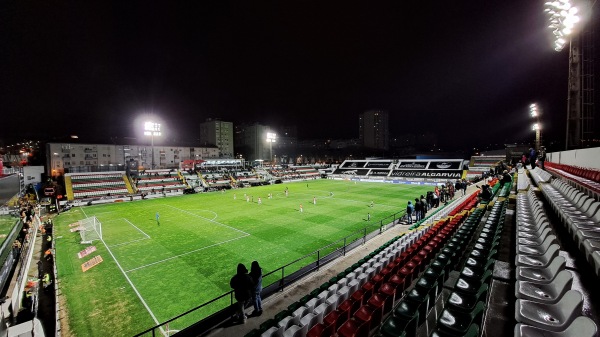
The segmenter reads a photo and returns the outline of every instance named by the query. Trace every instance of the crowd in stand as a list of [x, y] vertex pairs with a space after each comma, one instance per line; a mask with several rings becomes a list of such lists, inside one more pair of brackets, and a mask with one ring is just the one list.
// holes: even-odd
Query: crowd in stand
[[464, 179], [459, 179], [454, 182], [450, 181], [435, 186], [433, 191], [428, 191], [426, 195], [422, 195], [414, 199], [414, 205], [412, 201], [408, 201], [406, 212], [408, 223], [412, 225], [414, 215], [417, 222], [425, 218], [427, 211], [440, 206], [440, 203], [445, 204], [454, 199], [456, 192], [460, 193], [464, 196], [469, 183]]

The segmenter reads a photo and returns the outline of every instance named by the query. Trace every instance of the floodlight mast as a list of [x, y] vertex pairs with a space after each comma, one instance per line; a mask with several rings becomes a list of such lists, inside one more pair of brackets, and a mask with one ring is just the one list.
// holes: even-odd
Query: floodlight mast
[[535, 131], [535, 148], [538, 153], [541, 147], [541, 125], [540, 121], [541, 109], [536, 103], [534, 103], [529, 106], [530, 116], [533, 118], [535, 118], [535, 122], [532, 126], [532, 130]]
[[277, 141], [276, 140], [277, 137], [275, 133], [269, 132], [267, 132], [266, 140], [269, 144], [270, 150], [270, 159], [272, 166], [273, 164], [273, 157], [272, 144]]
[[549, 26], [555, 37], [554, 47], [556, 51], [560, 51], [569, 43], [569, 59], [566, 133], [565, 146], [566, 150], [589, 146], [586, 142], [594, 139], [596, 133], [594, 120], [595, 116], [594, 71], [594, 39], [593, 25], [588, 21], [594, 17], [591, 13], [596, 0], [549, 0], [543, 5], [550, 21]]
[[161, 124], [149, 121], [147, 121], [144, 125], [144, 135], [152, 137], [151, 138], [151, 157], [152, 155], [151, 163], [151, 167], [153, 170], [155, 166], [154, 163], [154, 143], [153, 141], [155, 136], [161, 136]]

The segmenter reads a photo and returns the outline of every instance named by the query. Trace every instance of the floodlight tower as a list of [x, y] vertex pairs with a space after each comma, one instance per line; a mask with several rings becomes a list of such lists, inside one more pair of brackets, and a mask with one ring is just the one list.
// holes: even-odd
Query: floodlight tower
[[541, 110], [538, 106], [538, 105], [534, 103], [529, 106], [530, 110], [530, 117], [535, 118], [535, 122], [532, 126], [532, 130], [535, 131], [535, 146], [536, 152], [539, 152], [541, 145], [541, 127], [540, 118]]
[[154, 143], [153, 141], [155, 136], [161, 136], [161, 124], [149, 121], [147, 121], [144, 125], [144, 135], [152, 137], [151, 138], [151, 154], [152, 158], [151, 163], [151, 168], [154, 169]]
[[276, 134], [271, 132], [267, 132], [266, 140], [269, 144], [270, 150], [270, 159], [272, 166], [273, 164], [273, 156], [272, 145], [275, 141], [276, 143]]
[[589, 24], [583, 26], [582, 15], [591, 17], [592, 4], [587, 0], [559, 0], [545, 2], [545, 11], [548, 15], [550, 22], [549, 26], [553, 31], [555, 38], [555, 51], [561, 51], [569, 41], [569, 67], [566, 136], [566, 149], [582, 147], [582, 142], [593, 139], [595, 130], [594, 125], [594, 86], [593, 23], [590, 19]]

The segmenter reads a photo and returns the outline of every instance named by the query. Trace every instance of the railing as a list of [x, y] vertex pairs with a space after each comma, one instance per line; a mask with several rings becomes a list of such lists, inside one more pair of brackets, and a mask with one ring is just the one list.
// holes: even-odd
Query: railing
[[[263, 288], [262, 297], [266, 298], [285, 289], [285, 288], [332, 261], [346, 254], [353, 249], [363, 244], [392, 227], [406, 214], [404, 210], [390, 215], [381, 220], [363, 228], [300, 258], [263, 275], [263, 283], [269, 285]], [[234, 302], [233, 291], [229, 291], [158, 325], [148, 329], [134, 336], [157, 336], [168, 335], [179, 330], [172, 329], [173, 322], [184, 326], [179, 329], [192, 328], [196, 331], [206, 331], [217, 326], [230, 317], [232, 313], [230, 308]]]

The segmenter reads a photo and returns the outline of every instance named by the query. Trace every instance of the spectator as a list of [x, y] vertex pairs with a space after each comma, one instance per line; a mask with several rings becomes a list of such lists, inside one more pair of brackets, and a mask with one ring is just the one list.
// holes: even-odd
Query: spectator
[[536, 167], [536, 163], [537, 155], [535, 149], [531, 148], [529, 150], [529, 159], [532, 170], [533, 169]]
[[407, 206], [406, 212], [408, 223], [408, 224], [412, 224], [412, 215], [414, 211], [414, 207], [409, 199]]
[[234, 290], [234, 296], [237, 301], [235, 305], [236, 317], [241, 323], [245, 324], [247, 320], [244, 310], [247, 302], [251, 299], [253, 290], [253, 283], [252, 278], [248, 275], [248, 271], [246, 267], [240, 262], [237, 267], [237, 273], [232, 277], [230, 281], [230, 285]]
[[491, 191], [489, 187], [489, 185], [485, 184], [481, 187], [481, 192], [479, 195], [480, 202], [486, 202], [486, 203], [490, 201], [492, 196]]
[[259, 265], [258, 261], [253, 261], [251, 265], [250, 276], [252, 279], [254, 287], [254, 291], [252, 297], [254, 312], [251, 314], [254, 316], [261, 316], [263, 311], [262, 308], [262, 301], [261, 297], [262, 287], [262, 270]]
[[544, 146], [543, 145], [540, 149], [538, 156], [538, 158], [539, 166], [542, 168], [540, 169], [544, 169], [544, 163], [546, 159], [546, 150]]
[[415, 211], [416, 219], [417, 222], [421, 220], [422, 214], [422, 206], [420, 200], [417, 198], [415, 198], [414, 211]]
[[428, 208], [428, 206], [425, 198], [422, 194], [420, 198], [420, 199], [422, 207], [422, 214], [421, 219], [424, 219], [426, 215]]

